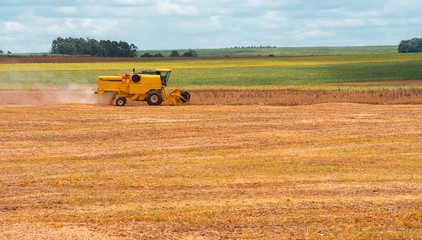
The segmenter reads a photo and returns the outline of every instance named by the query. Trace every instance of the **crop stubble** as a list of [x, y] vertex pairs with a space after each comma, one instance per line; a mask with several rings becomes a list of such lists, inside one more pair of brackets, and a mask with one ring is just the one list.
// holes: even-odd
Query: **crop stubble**
[[152, 107], [134, 106], [120, 107], [78, 104], [31, 106], [0, 106], [0, 162], [0, 238], [67, 239], [188, 238], [314, 238], [318, 237], [359, 238], [420, 238], [422, 234], [421, 212], [422, 208], [422, 108], [418, 105], [372, 105], [332, 103], [304, 106], [210, 106]]
[[[209, 90], [189, 90], [191, 96], [190, 105], [276, 105], [280, 106], [305, 105], [321, 103], [336, 102], [362, 103], [373, 104], [422, 104], [422, 89], [402, 89], [359, 90], [296, 90], [292, 89], [278, 90], [228, 90], [221, 89]], [[52, 104], [75, 103], [102, 104], [114, 104], [113, 99], [113, 93], [108, 93], [105, 95], [95, 95], [94, 90], [84, 89], [79, 90], [0, 90], [0, 104], [15, 105], [33, 105]], [[146, 102], [134, 102], [129, 100], [127, 105], [146, 105]], [[165, 101], [162, 105], [169, 105]]]

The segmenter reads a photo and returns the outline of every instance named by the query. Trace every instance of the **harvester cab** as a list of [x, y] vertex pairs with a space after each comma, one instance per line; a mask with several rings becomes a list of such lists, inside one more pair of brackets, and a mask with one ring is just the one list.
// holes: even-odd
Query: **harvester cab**
[[108, 94], [110, 93], [117, 97], [114, 103], [118, 106], [123, 106], [127, 103], [127, 98], [133, 101], [147, 101], [148, 104], [157, 106], [161, 104], [163, 100], [167, 101], [170, 105], [183, 105], [189, 103], [190, 95], [188, 92], [177, 89], [168, 94], [164, 93], [167, 86], [171, 71], [171, 69], [166, 69], [146, 70], [136, 73], [134, 68], [131, 74], [117, 74], [114, 76], [99, 76], [97, 81], [98, 87], [96, 94]]
[[160, 75], [162, 84], [165, 88], [167, 86], [168, 80], [170, 76], [171, 71], [159, 71], [155, 72], [159, 75]]

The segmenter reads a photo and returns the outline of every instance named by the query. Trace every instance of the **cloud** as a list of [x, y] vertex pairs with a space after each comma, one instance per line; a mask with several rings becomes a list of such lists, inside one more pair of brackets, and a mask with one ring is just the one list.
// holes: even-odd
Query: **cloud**
[[50, 28], [52, 34], [56, 29], [64, 35], [73, 35], [72, 33], [78, 32], [80, 37], [88, 36], [99, 37], [104, 37], [108, 36], [112, 32], [118, 32], [118, 21], [114, 21], [110, 19], [86, 18], [82, 19], [76, 18], [67, 18], [63, 21], [61, 20]]
[[311, 29], [320, 28], [329, 28], [327, 29], [335, 28], [339, 28], [352, 27], [352, 28], [365, 26], [366, 25], [364, 20], [357, 18], [352, 18], [348, 19], [317, 19], [305, 21], [305, 26], [308, 28], [313, 28]]
[[258, 21], [261, 26], [265, 28], [271, 29], [278, 28], [285, 26], [289, 23], [289, 19], [286, 17], [282, 15], [285, 15], [281, 12], [271, 11], [267, 11], [263, 16], [259, 17]]
[[[194, 5], [188, 4], [184, 5], [175, 3], [170, 0], [158, 0], [158, 2], [155, 9], [155, 13], [158, 14], [171, 15], [190, 16], [194, 16], [198, 15], [199, 11], [198, 10]], [[187, 2], [185, 3], [189, 3], [191, 2]]]
[[231, 0], [233, 1], [228, 1], [227, 3], [239, 8], [250, 9], [256, 9], [254, 10], [261, 9], [267, 9], [265, 10], [274, 9], [278, 9], [282, 7], [290, 6], [295, 4], [300, 1], [294, 0]]
[[55, 9], [56, 12], [66, 14], [70, 14], [75, 15], [79, 13], [78, 9], [75, 7], [59, 7]]
[[141, 0], [116, 0], [112, 1], [112, 4], [119, 5], [134, 6], [145, 3], [147, 1]]
[[2, 4], [2, 13], [0, 17], [0, 50], [9, 49], [14, 52], [48, 52], [52, 40], [60, 36], [120, 40], [133, 43], [142, 49], [201, 48], [228, 47], [246, 45], [299, 46], [314, 46], [356, 44], [398, 44], [400, 40], [420, 36], [422, 29], [422, 5], [419, 0], [375, 0], [370, 2], [361, 0], [349, 1], [327, 0], [316, 1], [294, 0], [218, 0], [208, 1], [186, 0], [71, 0], [67, 1], [45, 0], [10, 0]]
[[296, 31], [292, 33], [295, 39], [300, 40], [308, 39], [312, 39], [317, 38], [317, 39], [326, 38], [331, 38], [335, 36], [335, 31], [331, 30], [327, 31], [316, 29], [312, 30], [298, 31]]
[[380, 18], [371, 18], [367, 20], [367, 21], [369, 25], [378, 27], [383, 26], [388, 26], [389, 24], [388, 20]]
[[3, 35], [10, 34], [23, 33], [27, 31], [27, 29], [25, 26], [18, 22], [11, 22], [3, 21], [5, 22], [0, 22], [0, 34]]
[[221, 23], [221, 17], [219, 16], [210, 16], [210, 17], [198, 19], [195, 21], [184, 20], [179, 23], [175, 24], [177, 31], [184, 33], [194, 34], [198, 34], [211, 32], [214, 31], [221, 30], [223, 27]]

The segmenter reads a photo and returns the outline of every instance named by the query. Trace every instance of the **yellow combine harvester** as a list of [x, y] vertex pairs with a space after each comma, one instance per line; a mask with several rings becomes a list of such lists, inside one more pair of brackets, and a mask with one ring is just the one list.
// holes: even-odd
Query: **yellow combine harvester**
[[135, 73], [135, 68], [131, 74], [117, 74], [114, 76], [99, 76], [97, 81], [98, 89], [95, 93], [98, 94], [104, 94], [110, 92], [119, 97], [115, 101], [116, 106], [124, 106], [126, 103], [128, 98], [133, 101], [147, 101], [148, 104], [157, 106], [161, 104], [163, 100], [167, 101], [170, 105], [183, 105], [188, 103], [190, 99], [190, 95], [188, 92], [177, 89], [167, 95], [164, 90], [167, 86], [171, 71], [171, 69], [164, 69], [148, 70], [137, 73]]

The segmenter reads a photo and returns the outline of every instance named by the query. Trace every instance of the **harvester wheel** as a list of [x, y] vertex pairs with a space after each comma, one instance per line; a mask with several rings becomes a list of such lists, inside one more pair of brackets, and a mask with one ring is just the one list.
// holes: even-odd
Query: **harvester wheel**
[[116, 105], [119, 106], [124, 106], [125, 105], [127, 101], [125, 97], [119, 97], [116, 101]]
[[147, 101], [149, 105], [159, 106], [162, 103], [163, 99], [160, 92], [156, 91], [157, 90], [152, 90], [147, 94], [146, 101]]

